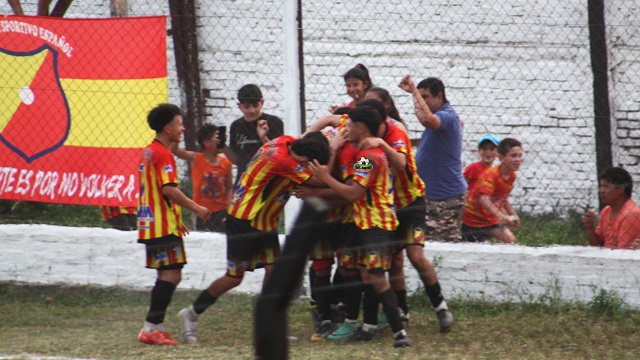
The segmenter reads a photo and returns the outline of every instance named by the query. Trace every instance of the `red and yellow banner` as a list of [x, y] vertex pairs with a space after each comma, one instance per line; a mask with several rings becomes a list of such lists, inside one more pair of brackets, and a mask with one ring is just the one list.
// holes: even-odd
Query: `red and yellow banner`
[[166, 17], [152, 17], [92, 19], [67, 19], [48, 17], [0, 16], [0, 199], [90, 205], [135, 206], [137, 201], [137, 169], [141, 151], [154, 136], [146, 121], [146, 115], [152, 107], [168, 101], [168, 88], [166, 62]]

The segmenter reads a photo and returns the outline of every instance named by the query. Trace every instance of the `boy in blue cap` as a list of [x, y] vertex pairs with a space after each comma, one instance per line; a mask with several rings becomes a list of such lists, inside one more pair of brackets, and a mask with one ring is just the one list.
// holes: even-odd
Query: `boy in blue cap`
[[465, 179], [467, 182], [469, 191], [470, 193], [477, 181], [485, 170], [491, 167], [497, 155], [497, 148], [500, 140], [496, 135], [488, 133], [481, 137], [478, 141], [478, 153], [480, 157], [480, 161], [471, 164], [466, 167], [463, 173]]

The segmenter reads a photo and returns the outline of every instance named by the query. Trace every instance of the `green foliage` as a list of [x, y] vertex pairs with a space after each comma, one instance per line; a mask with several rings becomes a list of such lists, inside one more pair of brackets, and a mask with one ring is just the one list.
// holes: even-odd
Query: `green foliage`
[[595, 315], [618, 318], [623, 314], [622, 304], [622, 300], [616, 291], [610, 290], [600, 289], [597, 292], [595, 287], [593, 287], [594, 297], [587, 303], [587, 307], [590, 312]]
[[94, 206], [72, 205], [21, 201], [16, 202], [10, 201], [0, 200], [0, 224], [44, 224], [83, 227], [106, 227], [103, 223], [100, 206]]
[[570, 210], [567, 214], [563, 216], [557, 213], [531, 214], [523, 213], [519, 214], [521, 221], [521, 227], [515, 233], [518, 243], [523, 245], [530, 246], [569, 245], [588, 245], [588, 241], [580, 219], [582, 215], [574, 210]]

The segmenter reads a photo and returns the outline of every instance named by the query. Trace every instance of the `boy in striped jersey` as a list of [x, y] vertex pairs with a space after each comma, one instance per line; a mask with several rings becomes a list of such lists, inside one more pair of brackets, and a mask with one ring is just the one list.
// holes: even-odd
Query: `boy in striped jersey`
[[[344, 254], [340, 260], [341, 268], [347, 268], [355, 262], [361, 263], [358, 267], [365, 283], [371, 284], [379, 298], [394, 333], [394, 347], [410, 346], [410, 342], [401, 320], [396, 297], [385, 276], [385, 271], [389, 269], [390, 262], [392, 235], [398, 224], [393, 203], [393, 186], [388, 159], [381, 148], [372, 148], [358, 151], [352, 167], [351, 180], [343, 184], [331, 176], [331, 169], [314, 161], [309, 167], [317, 177], [344, 198], [353, 202], [353, 219], [356, 227], [354, 239], [348, 239]], [[376, 111], [369, 107], [359, 107], [348, 113], [351, 120], [347, 124], [348, 140], [357, 143], [376, 134], [383, 120]], [[348, 315], [352, 315], [348, 307], [356, 305], [355, 299], [346, 298]], [[355, 326], [356, 319], [348, 317], [344, 322], [348, 325]], [[361, 332], [374, 333], [376, 329], [370, 329], [363, 326]], [[377, 323], [377, 319], [369, 321], [365, 318], [365, 326], [369, 323]], [[353, 244], [348, 243], [355, 239]], [[357, 249], [357, 253], [351, 249]]]
[[[235, 187], [231, 202], [227, 210], [226, 230], [227, 238], [227, 269], [225, 274], [212, 282], [208, 288], [202, 291], [191, 307], [182, 309], [179, 313], [182, 329], [182, 335], [187, 342], [197, 342], [196, 330], [198, 316], [216, 302], [218, 298], [241, 283], [245, 273], [260, 267], [265, 267], [265, 284], [273, 269], [273, 265], [280, 252], [279, 240], [274, 221], [269, 221], [283, 209], [280, 203], [288, 199], [290, 190], [294, 185], [304, 183], [317, 186], [323, 185], [305, 166], [312, 160], [325, 164], [329, 157], [328, 141], [314, 137], [305, 137], [299, 140], [292, 136], [283, 135], [262, 146], [247, 165], [247, 169], [241, 176]], [[282, 196], [274, 196], [275, 191]]]
[[157, 279], [151, 294], [150, 306], [143, 328], [137, 337], [140, 342], [153, 345], [175, 345], [176, 343], [167, 332], [163, 323], [167, 308], [174, 292], [181, 279], [181, 273], [186, 260], [182, 236], [189, 232], [182, 220], [181, 207], [186, 207], [206, 222], [211, 215], [207, 208], [196, 203], [179, 190], [177, 170], [173, 155], [170, 150], [172, 143], [180, 142], [182, 134], [185, 130], [180, 109], [173, 104], [161, 104], [150, 111], [147, 118], [150, 128], [156, 131], [156, 136], [152, 143], [143, 150], [139, 170], [140, 188], [138, 212], [138, 242], [146, 245], [146, 267], [157, 270]]

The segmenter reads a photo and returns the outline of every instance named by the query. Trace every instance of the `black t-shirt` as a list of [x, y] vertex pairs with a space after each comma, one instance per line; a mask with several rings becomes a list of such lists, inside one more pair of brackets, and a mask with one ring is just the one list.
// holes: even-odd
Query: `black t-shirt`
[[282, 120], [275, 116], [263, 113], [259, 120], [248, 122], [242, 117], [236, 120], [231, 124], [229, 132], [229, 146], [233, 152], [237, 155], [237, 171], [236, 181], [246, 169], [247, 164], [263, 143], [259, 137], [257, 131], [257, 124], [260, 119], [267, 121], [268, 128], [267, 137], [271, 140], [277, 137], [284, 135], [284, 125]]

